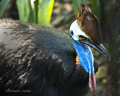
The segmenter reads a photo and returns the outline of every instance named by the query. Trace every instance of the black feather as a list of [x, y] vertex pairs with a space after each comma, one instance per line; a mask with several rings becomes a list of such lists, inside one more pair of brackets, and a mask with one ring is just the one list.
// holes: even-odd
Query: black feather
[[64, 32], [61, 32], [55, 29], [39, 26], [34, 24], [34, 25], [26, 23], [22, 23], [18, 21], [8, 20], [3, 19], [5, 20], [0, 20], [0, 96], [81, 96], [87, 91], [88, 87], [88, 74], [81, 67], [76, 70], [75, 60], [76, 54], [70, 38], [68, 34]]

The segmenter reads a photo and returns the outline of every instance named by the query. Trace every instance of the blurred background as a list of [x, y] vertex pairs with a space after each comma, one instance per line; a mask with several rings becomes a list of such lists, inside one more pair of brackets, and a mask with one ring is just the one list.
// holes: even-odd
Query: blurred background
[[0, 19], [7, 18], [13, 19], [15, 20], [19, 20], [23, 22], [28, 22], [56, 28], [63, 31], [68, 32], [71, 24], [76, 18], [77, 10], [79, 3], [83, 3], [89, 7], [96, 16], [101, 27], [101, 30], [102, 40], [111, 57], [111, 60], [109, 61], [103, 56], [101, 55], [97, 52], [93, 50], [93, 51], [95, 55], [95, 63], [97, 63], [99, 67], [97, 74], [96, 72], [97, 87], [94, 92], [89, 92], [84, 96], [120, 96], [120, 33], [120, 0], [0, 0]]

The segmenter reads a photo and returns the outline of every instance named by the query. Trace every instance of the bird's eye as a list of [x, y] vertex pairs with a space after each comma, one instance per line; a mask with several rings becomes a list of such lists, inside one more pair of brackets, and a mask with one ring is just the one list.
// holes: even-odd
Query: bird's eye
[[79, 35], [80, 40], [81, 39], [85, 39], [85, 37], [81, 35]]
[[74, 35], [73, 30], [70, 31], [71, 36]]

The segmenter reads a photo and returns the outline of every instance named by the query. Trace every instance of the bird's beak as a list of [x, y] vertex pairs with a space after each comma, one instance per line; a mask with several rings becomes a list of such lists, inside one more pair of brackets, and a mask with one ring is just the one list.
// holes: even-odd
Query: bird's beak
[[91, 41], [88, 39], [82, 39], [84, 40], [80, 40], [78, 41], [89, 46], [95, 49], [96, 50], [100, 53], [104, 55], [105, 56], [110, 60], [110, 57], [106, 49], [103, 45], [104, 44], [95, 44]]

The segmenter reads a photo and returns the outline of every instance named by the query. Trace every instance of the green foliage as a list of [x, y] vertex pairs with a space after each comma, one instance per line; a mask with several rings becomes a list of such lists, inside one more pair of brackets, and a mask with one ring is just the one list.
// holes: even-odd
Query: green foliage
[[39, 8], [37, 16], [38, 19], [37, 22], [38, 24], [41, 23], [44, 25], [48, 25], [50, 21], [52, 11], [54, 2], [54, 0], [39, 0], [38, 5], [38, 10]]
[[[19, 19], [24, 22], [30, 22], [35, 23], [46, 26], [48, 25], [50, 21], [53, 8], [54, 2], [54, 0], [16, 0], [17, 6], [18, 7]], [[100, 22], [101, 14], [100, 5], [100, 1], [98, 0], [91, 0], [89, 1], [92, 6], [92, 10], [93, 12], [97, 17]], [[88, 0], [72, 0], [73, 4], [74, 11], [76, 16], [77, 16], [78, 5], [81, 3], [84, 3], [86, 6], [88, 2]], [[2, 0], [0, 3], [0, 18], [2, 17], [4, 12], [7, 5], [10, 1], [11, 0]]]
[[30, 22], [35, 23], [46, 26], [49, 24], [51, 16], [54, 3], [54, 0], [17, 0], [17, 3], [19, 15], [20, 20], [24, 22]]
[[100, 1], [98, 0], [91, 0], [92, 10], [93, 12], [96, 16], [99, 22], [100, 22], [101, 14], [101, 10], [99, 9], [101, 9], [100, 5]]
[[86, 5], [87, 4], [87, 0], [72, 0], [73, 4], [73, 5], [75, 16], [77, 16], [78, 5], [81, 3], [82, 3]]
[[29, 15], [30, 11], [29, 7], [30, 5], [29, 4], [29, 0], [17, 0], [17, 4], [19, 15], [19, 19], [24, 22], [28, 22]]
[[6, 7], [10, 1], [11, 0], [2, 0], [0, 3], [0, 17], [1, 19], [3, 15]]

